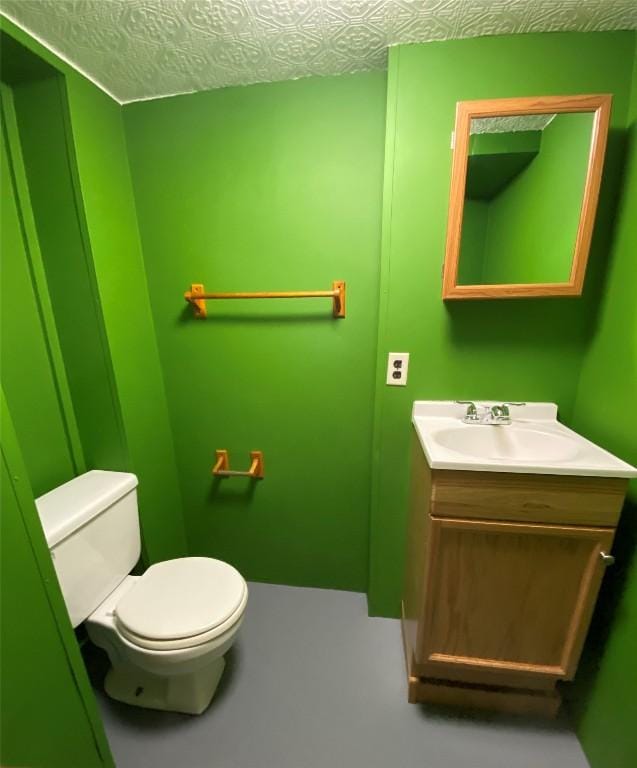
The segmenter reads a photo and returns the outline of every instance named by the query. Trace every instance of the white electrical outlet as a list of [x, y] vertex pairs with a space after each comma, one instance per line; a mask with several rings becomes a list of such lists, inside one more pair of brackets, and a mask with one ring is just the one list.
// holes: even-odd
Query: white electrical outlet
[[388, 360], [386, 381], [387, 385], [396, 386], [406, 386], [407, 380], [409, 361], [409, 353], [388, 353]]

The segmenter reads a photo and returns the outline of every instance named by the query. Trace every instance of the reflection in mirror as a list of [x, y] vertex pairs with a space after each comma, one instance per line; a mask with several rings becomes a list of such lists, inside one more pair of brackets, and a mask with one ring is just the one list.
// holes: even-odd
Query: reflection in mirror
[[477, 118], [471, 119], [463, 219], [457, 284], [462, 285], [483, 285], [545, 283], [565, 283], [570, 278], [588, 167], [594, 118], [593, 112]]

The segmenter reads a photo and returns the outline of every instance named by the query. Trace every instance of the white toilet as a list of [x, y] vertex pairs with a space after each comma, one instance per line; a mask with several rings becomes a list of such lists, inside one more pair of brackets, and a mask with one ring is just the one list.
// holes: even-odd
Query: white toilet
[[198, 714], [204, 711], [211, 701], [225, 665], [223, 656], [232, 644], [243, 619], [248, 595], [247, 585], [237, 570], [222, 561], [201, 557], [180, 558], [151, 565], [142, 577], [129, 575], [139, 558], [141, 545], [136, 491], [137, 479], [133, 474], [93, 470], [74, 479], [37, 499], [36, 504], [73, 627], [85, 621], [90, 640], [107, 652], [112, 666], [106, 677], [105, 689], [112, 698], [141, 707]]

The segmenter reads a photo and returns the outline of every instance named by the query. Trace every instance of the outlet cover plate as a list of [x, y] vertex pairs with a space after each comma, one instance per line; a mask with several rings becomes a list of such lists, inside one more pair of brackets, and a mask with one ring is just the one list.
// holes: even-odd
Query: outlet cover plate
[[392, 386], [405, 386], [407, 381], [409, 362], [409, 353], [405, 352], [400, 353], [390, 352], [388, 355], [388, 359], [386, 377], [386, 384]]

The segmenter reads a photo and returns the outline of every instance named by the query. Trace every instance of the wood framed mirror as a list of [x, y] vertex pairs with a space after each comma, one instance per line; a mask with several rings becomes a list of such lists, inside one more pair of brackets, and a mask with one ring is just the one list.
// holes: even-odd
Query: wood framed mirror
[[445, 261], [443, 268], [443, 299], [503, 298], [581, 295], [596, 212], [605, 153], [612, 96], [592, 95], [532, 97], [466, 101], [457, 103]]

